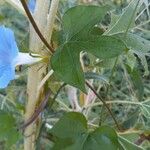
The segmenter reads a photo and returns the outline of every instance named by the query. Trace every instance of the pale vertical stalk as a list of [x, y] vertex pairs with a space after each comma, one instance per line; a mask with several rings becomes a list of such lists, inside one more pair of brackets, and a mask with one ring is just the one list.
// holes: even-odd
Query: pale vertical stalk
[[[40, 88], [42, 89], [39, 92], [38, 87], [41, 82], [43, 78], [43, 76], [45, 76], [47, 72], [46, 71], [47, 65], [46, 65], [42, 63], [30, 67], [28, 71], [28, 81], [27, 88], [28, 100], [26, 105], [25, 118], [25, 122], [31, 117], [34, 112], [39, 101], [40, 100], [44, 97], [44, 88]], [[51, 35], [52, 30], [48, 32], [46, 32], [46, 31], [48, 27], [48, 23], [47, 19], [49, 6], [50, 2], [49, 0], [37, 0], [36, 5], [34, 16], [34, 18], [41, 32], [46, 34], [44, 36], [48, 39], [47, 37], [50, 37], [47, 35]], [[33, 123], [27, 127], [24, 132], [25, 136], [24, 143], [24, 150], [34, 150], [35, 148], [35, 142], [37, 134], [37, 129], [38, 125], [35, 123]], [[46, 51], [43, 51], [43, 46], [44, 46], [40, 39], [34, 30], [32, 26], [30, 26], [30, 50], [35, 53], [44, 54], [42, 55], [46, 54]], [[53, 20], [55, 19], [55, 15], [52, 11], [51, 13], [53, 14], [52, 20], [49, 20], [49, 27], [52, 27], [54, 22]], [[55, 8], [55, 14], [57, 11], [55, 6]], [[54, 3], [55, 0], [51, 1]]]
[[[37, 93], [37, 88], [38, 84], [41, 80], [42, 79], [42, 75], [46, 73], [45, 68], [45, 67], [39, 70], [39, 68], [44, 64], [36, 64], [38, 65], [31, 66], [28, 71], [28, 82], [27, 87], [28, 101], [26, 105], [25, 120], [25, 122], [31, 117], [34, 112], [36, 108], [37, 102], [38, 104], [39, 97], [38, 97], [43, 89]], [[33, 123], [27, 127], [24, 132], [25, 137], [24, 142], [24, 150], [34, 150], [35, 148], [36, 129], [36, 125], [37, 124]], [[38, 0], [36, 4], [35, 15], [34, 13], [34, 18], [41, 32], [43, 32], [43, 27], [46, 22], [45, 18], [46, 18], [45, 14], [43, 11], [44, 9], [42, 3], [46, 0]], [[40, 53], [41, 49], [42, 51], [43, 44], [32, 27], [31, 25], [30, 28], [30, 49], [35, 53]]]
[[47, 31], [45, 32], [49, 33], [46, 38], [47, 38], [48, 41], [52, 40], [51, 39], [53, 27], [55, 19], [55, 18], [57, 11], [59, 3], [59, 0], [52, 0], [51, 3], [50, 11], [49, 12], [47, 22]]

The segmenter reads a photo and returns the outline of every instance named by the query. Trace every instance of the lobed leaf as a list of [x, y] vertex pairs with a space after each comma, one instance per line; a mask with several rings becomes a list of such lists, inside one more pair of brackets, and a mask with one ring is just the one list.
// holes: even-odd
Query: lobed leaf
[[56, 140], [54, 145], [53, 150], [77, 150], [99, 150], [101, 149], [114, 150], [118, 149], [119, 146], [118, 137], [115, 131], [111, 128], [107, 126], [103, 126], [98, 128], [92, 132], [88, 132], [87, 126], [87, 122], [85, 118], [82, 114], [74, 112], [70, 112], [70, 113], [65, 114], [54, 126], [51, 130], [52, 135], [57, 136], [57, 140]]
[[94, 39], [87, 41], [81, 41], [69, 42], [60, 47], [56, 50], [56, 52], [51, 59], [51, 64], [53, 69], [55, 73], [59, 78], [67, 83], [72, 85], [78, 88], [84, 92], [86, 92], [84, 83], [85, 83], [84, 79], [84, 75], [81, 67], [79, 58], [79, 54], [81, 51], [85, 51], [89, 52], [97, 57], [102, 59], [111, 58], [115, 57], [119, 55], [125, 51], [126, 47], [123, 42], [113, 37], [107, 36], [96, 36], [95, 39]]
[[[123, 14], [119, 16], [115, 15], [112, 15], [112, 20], [110, 25], [108, 29], [105, 33], [107, 35], [111, 35], [120, 33], [124, 32], [129, 28], [130, 28], [134, 27], [134, 23], [136, 14], [138, 9], [136, 9], [136, 7], [139, 2], [139, 0], [132, 0], [129, 4], [125, 9], [123, 13], [121, 13]], [[134, 14], [134, 18], [133, 16]]]
[[64, 40], [65, 42], [77, 40], [85, 40], [86, 38], [86, 36], [90, 30], [95, 24], [100, 23], [108, 11], [111, 9], [110, 6], [90, 6], [86, 6], [80, 5], [75, 7], [74, 7], [70, 9], [64, 14], [62, 22], [63, 30], [63, 34]]
[[147, 63], [146, 56], [148, 52], [150, 49], [150, 42], [147, 40], [135, 34], [129, 33], [126, 36], [126, 38], [124, 38], [123, 34], [114, 35], [116, 36], [114, 37], [118, 37], [122, 39], [126, 44], [128, 48], [132, 50], [132, 52], [138, 56], [141, 61], [142, 66], [143, 65], [145, 72], [144, 71], [144, 76], [150, 75], [149, 74], [148, 65]]

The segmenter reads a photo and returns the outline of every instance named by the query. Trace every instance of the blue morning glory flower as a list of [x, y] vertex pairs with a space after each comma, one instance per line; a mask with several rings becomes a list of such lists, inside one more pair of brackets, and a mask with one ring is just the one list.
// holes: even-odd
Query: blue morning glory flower
[[35, 58], [31, 57], [28, 53], [20, 53], [17, 46], [15, 39], [14, 34], [12, 30], [3, 26], [0, 26], [0, 88], [4, 88], [7, 87], [7, 86], [11, 80], [15, 79], [15, 67], [18, 65], [27, 64], [31, 64], [41, 60], [41, 58]]
[[35, 8], [36, 2], [36, 0], [29, 0], [28, 2], [28, 6], [31, 12], [33, 13]]

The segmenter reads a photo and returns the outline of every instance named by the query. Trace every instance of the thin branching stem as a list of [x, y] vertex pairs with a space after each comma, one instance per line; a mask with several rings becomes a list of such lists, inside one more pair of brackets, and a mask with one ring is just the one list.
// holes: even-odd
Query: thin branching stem
[[119, 131], [120, 129], [120, 127], [115, 117], [110, 109], [107, 104], [95, 90], [86, 80], [86, 84], [93, 92], [103, 104], [106, 108], [110, 114], [116, 125], [118, 129]]

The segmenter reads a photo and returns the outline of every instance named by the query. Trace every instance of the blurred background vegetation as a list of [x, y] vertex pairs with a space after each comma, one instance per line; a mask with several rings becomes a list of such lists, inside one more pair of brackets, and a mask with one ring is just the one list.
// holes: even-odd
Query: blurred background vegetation
[[[134, 74], [130, 75], [121, 64], [118, 64], [113, 75], [110, 88], [108, 93], [109, 97], [110, 107], [117, 119], [121, 128], [125, 131], [123, 135], [132, 142], [137, 142], [143, 134], [148, 138], [139, 143], [145, 150], [150, 150], [150, 142], [149, 144], [150, 136], [150, 76], [149, 72], [150, 66], [150, 57], [146, 56], [146, 59], [142, 61], [137, 56], [136, 65], [136, 69], [134, 70]], [[12, 81], [8, 88], [0, 90], [0, 121], [4, 116], [3, 123], [0, 122], [0, 150], [9, 150], [22, 149], [23, 145], [23, 136], [16, 129], [23, 123], [23, 115], [25, 110], [26, 96], [27, 70], [27, 66], [16, 68], [17, 75], [16, 76], [16, 80]], [[52, 146], [49, 135], [49, 125], [53, 125], [60, 117], [65, 112], [72, 110], [68, 98], [66, 89], [62, 88], [58, 95], [56, 100], [51, 107], [51, 101], [47, 104], [46, 108], [42, 114], [43, 124], [39, 130], [40, 135], [37, 141], [37, 149], [44, 150], [48, 149]], [[29, 52], [29, 24], [26, 18], [8, 4], [0, 2], [0, 25], [4, 25], [11, 28], [15, 33], [16, 38], [20, 51], [25, 52]], [[106, 60], [97, 62], [95, 57], [85, 53], [83, 59], [87, 72], [92, 72], [93, 68], [97, 67], [97, 76], [94, 77], [94, 86], [99, 92], [104, 99], [105, 97], [106, 88], [113, 65], [114, 60]], [[117, 15], [121, 14], [123, 10], [131, 0], [79, 0], [81, 1], [73, 0], [61, 0], [55, 28], [56, 32], [60, 28], [60, 24], [62, 16], [66, 10], [72, 7], [83, 3], [87, 5], [91, 4], [100, 5], [108, 4], [114, 7], [114, 13]], [[115, 126], [112, 119], [102, 105], [101, 105], [97, 99], [88, 109], [84, 108], [82, 111], [88, 119], [91, 128], [100, 125], [108, 124], [111, 126]], [[137, 25], [150, 19], [150, 0], [145, 0], [145, 4], [141, 9], [142, 14], [137, 18], [136, 23]], [[149, 40], [150, 40], [150, 23], [148, 23], [143, 26], [135, 29], [136, 34]], [[52, 86], [51, 81], [49, 85], [55, 94], [61, 84], [53, 75], [50, 79], [54, 81]], [[103, 23], [103, 28], [105, 31], [110, 23], [110, 15], [107, 15]], [[78, 92], [78, 100], [81, 106], [82, 104], [82, 93]], [[135, 61], [132, 55], [128, 59], [129, 63], [134, 65]], [[146, 66], [148, 74], [144, 76]], [[6, 128], [8, 129], [6, 133], [1, 132]], [[55, 41], [56, 37], [54, 31], [53, 40]], [[6, 115], [1, 115], [5, 112], [10, 112]], [[9, 129], [14, 125], [15, 129]], [[101, 80], [102, 77], [105, 80]]]

